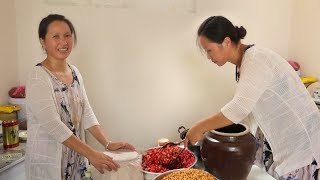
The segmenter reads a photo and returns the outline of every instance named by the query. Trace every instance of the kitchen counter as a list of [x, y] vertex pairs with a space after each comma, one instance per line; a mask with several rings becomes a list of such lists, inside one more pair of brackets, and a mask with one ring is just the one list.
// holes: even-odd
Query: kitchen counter
[[13, 148], [9, 149], [3, 149], [3, 143], [0, 143], [0, 174], [9, 169], [24, 161], [25, 157], [25, 152], [26, 142], [20, 142], [18, 147]]

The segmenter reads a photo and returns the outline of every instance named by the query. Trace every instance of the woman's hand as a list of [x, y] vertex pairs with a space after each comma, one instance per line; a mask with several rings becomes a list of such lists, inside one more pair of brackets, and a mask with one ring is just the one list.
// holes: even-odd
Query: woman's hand
[[202, 120], [196, 123], [193, 127], [188, 130], [184, 143], [185, 147], [187, 147], [189, 141], [191, 144], [195, 144], [198, 141], [202, 139], [204, 133], [211, 130], [220, 128], [225, 127], [234, 123], [227, 118], [220, 112], [216, 114]]
[[195, 125], [189, 129], [184, 140], [184, 146], [187, 147], [188, 143], [192, 144], [193, 145], [197, 142], [202, 139], [203, 135], [205, 132], [201, 127], [199, 124], [197, 124]]
[[110, 144], [108, 146], [108, 150], [115, 150], [122, 149], [126, 149], [130, 150], [135, 151], [135, 147], [132, 145], [128, 143], [124, 142], [110, 142]]
[[112, 158], [108, 156], [101, 152], [95, 151], [91, 154], [90, 155], [88, 158], [89, 162], [101, 173], [103, 174], [105, 169], [109, 171], [113, 170], [118, 171], [116, 170], [120, 167], [119, 164], [112, 160]]

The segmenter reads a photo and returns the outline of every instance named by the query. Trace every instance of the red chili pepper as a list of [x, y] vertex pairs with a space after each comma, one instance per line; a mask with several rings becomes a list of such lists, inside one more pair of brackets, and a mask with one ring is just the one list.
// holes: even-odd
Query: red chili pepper
[[181, 147], [177, 146], [168, 146], [164, 148], [155, 148], [145, 151], [142, 157], [142, 168], [146, 171], [157, 173], [160, 173], [165, 172], [169, 170], [183, 168], [187, 168], [191, 166], [195, 160], [195, 158], [193, 154], [189, 151], [184, 151], [178, 158], [176, 162], [173, 167], [173, 168], [169, 169], [164, 166], [169, 163], [172, 159], [181, 149]]

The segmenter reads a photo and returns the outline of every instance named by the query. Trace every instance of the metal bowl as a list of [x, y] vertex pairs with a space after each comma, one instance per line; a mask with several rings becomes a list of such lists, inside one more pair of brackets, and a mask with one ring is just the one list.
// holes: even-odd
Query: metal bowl
[[[173, 169], [175, 170], [171, 170], [161, 173], [156, 173], [143, 170], [142, 171], [144, 175], [144, 180], [152, 180], [156, 177], [164, 173], [172, 171], [178, 170], [180, 169]], [[191, 151], [187, 149], [185, 149], [185, 151], [189, 151], [194, 157], [195, 159], [191, 166], [189, 167], [183, 168], [181, 169], [186, 169], [194, 167], [198, 160], [197, 156]], [[151, 148], [146, 150], [146, 151], [156, 148], [157, 148], [159, 147], [155, 147]]]
[[[172, 170], [162, 173], [154, 178], [153, 180], [162, 180], [165, 176], [177, 171], [185, 170], [189, 168], [184, 168], [182, 169], [176, 169]], [[210, 175], [211, 177], [212, 175], [211, 174], [205, 171], [201, 170], [202, 171]]]

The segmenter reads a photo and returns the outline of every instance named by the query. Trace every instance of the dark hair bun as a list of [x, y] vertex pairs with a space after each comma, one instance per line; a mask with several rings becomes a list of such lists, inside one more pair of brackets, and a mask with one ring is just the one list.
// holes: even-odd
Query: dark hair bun
[[246, 35], [247, 33], [246, 29], [242, 26], [239, 27], [235, 26], [236, 32], [238, 36], [239, 39], [243, 39]]
[[200, 36], [204, 36], [208, 38], [211, 42], [219, 43], [219, 44], [223, 42], [226, 37], [229, 37], [232, 41], [232, 42], [237, 44], [242, 39], [245, 37], [247, 32], [245, 28], [241, 26], [241, 27], [234, 26], [228, 19], [222, 16], [212, 16], [208, 18], [207, 18], [200, 26], [198, 30], [198, 37]]

